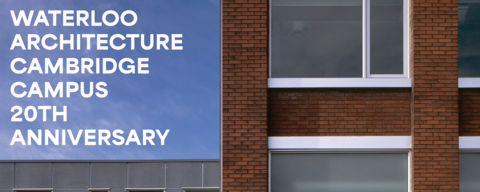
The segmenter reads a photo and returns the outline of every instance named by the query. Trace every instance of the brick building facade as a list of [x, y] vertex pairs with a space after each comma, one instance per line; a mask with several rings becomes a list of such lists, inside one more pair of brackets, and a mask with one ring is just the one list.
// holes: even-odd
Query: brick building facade
[[458, 79], [458, 2], [453, 0], [418, 0], [410, 1], [410, 30], [410, 68], [411, 88], [269, 88], [269, 25], [270, 7], [268, 0], [223, 0], [223, 191], [269, 191], [269, 155], [268, 137], [273, 136], [411, 136], [410, 191], [459, 191], [459, 136], [480, 136], [480, 92], [478, 88], [459, 88]]

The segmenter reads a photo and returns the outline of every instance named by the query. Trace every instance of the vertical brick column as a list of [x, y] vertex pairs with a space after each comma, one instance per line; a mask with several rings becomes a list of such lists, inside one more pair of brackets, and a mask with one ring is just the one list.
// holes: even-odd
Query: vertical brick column
[[268, 50], [268, 0], [223, 0], [223, 191], [229, 191], [268, 192], [268, 187], [267, 109]]
[[414, 124], [413, 135], [413, 141], [414, 191], [438, 191], [447, 192], [459, 190], [458, 158], [458, 142], [459, 128], [458, 95], [457, 26], [457, 0], [413, 0], [414, 44], [413, 101]]

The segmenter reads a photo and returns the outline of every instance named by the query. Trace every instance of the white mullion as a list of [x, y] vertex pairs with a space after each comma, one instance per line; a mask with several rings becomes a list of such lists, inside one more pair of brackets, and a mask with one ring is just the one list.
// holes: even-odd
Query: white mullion
[[403, 55], [404, 63], [403, 61], [404, 69], [404, 76], [408, 78], [409, 77], [410, 69], [410, 52], [409, 54], [410, 46], [410, 30], [409, 26], [410, 20], [409, 21], [410, 7], [409, 0], [403, 0], [403, 11], [404, 15], [403, 20], [403, 29], [404, 27], [403, 33], [404, 31], [403, 41], [404, 51]]
[[371, 40], [370, 33], [370, 20], [371, 22], [370, 15], [370, 0], [366, 0], [367, 2], [366, 6], [367, 8], [367, 22], [366, 20], [367, 27], [366, 31], [367, 31], [366, 35], [367, 35], [367, 68], [367, 76], [370, 75], [370, 44]]
[[268, 192], [271, 192], [271, 153], [269, 150], [268, 155]]
[[369, 68], [370, 56], [370, 22], [369, 24], [370, 16], [370, 10], [369, 6], [370, 4], [370, 0], [362, 0], [362, 14], [363, 19], [362, 21], [363, 35], [362, 40], [363, 38], [363, 51], [362, 49], [363, 56], [362, 75], [363, 79], [368, 77], [370, 72]]
[[407, 164], [408, 170], [407, 172], [408, 176], [408, 192], [412, 192], [412, 182], [413, 184], [412, 180], [413, 176], [412, 174], [411, 176], [413, 167], [410, 167], [414, 164], [412, 164], [413, 158], [412, 152], [414, 151], [410, 150], [409, 149], [408, 156], [408, 160], [407, 162], [408, 166]]
[[272, 57], [271, 59], [272, 51], [271, 45], [272, 29], [272, 0], [269, 0], [268, 8], [269, 8], [268, 22], [269, 26], [268, 31], [269, 29], [268, 36], [268, 42], [269, 40], [268, 49], [268, 77], [271, 78], [272, 78], [271, 74], [272, 68]]

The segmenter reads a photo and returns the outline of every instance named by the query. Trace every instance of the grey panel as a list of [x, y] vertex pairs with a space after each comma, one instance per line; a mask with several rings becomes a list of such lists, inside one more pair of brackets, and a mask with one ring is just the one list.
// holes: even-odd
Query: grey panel
[[71, 189], [67, 190], [58, 189], [60, 190], [54, 189], [54, 191], [52, 192], [89, 192], [88, 189], [76, 190], [69, 190]]
[[107, 192], [127, 192], [125, 188], [112, 188]]
[[165, 192], [183, 192], [183, 189], [166, 189]]
[[196, 187], [201, 187], [202, 183], [202, 163], [198, 162], [198, 163], [187, 162], [189, 163], [166, 163], [166, 169], [167, 173], [166, 177], [166, 187], [169, 188]]
[[13, 189], [7, 190], [0, 189], [0, 192], [14, 192]]
[[85, 189], [89, 188], [89, 177], [90, 173], [89, 168], [89, 163], [53, 163], [53, 188], [60, 189]]
[[408, 191], [408, 153], [370, 153], [287, 153], [271, 153], [271, 190], [274, 192], [309, 192], [313, 191], [332, 192], [403, 192]]
[[165, 163], [128, 163], [128, 187], [133, 188], [165, 188]]
[[91, 163], [91, 188], [126, 188], [127, 169], [126, 171], [127, 163]]
[[14, 163], [0, 163], [0, 190], [5, 189], [12, 189], [14, 186]]
[[220, 163], [216, 162], [205, 162], [204, 165], [204, 170], [203, 187], [219, 187], [220, 185]]
[[459, 191], [462, 192], [478, 192], [480, 188], [480, 154], [478, 153], [460, 153], [459, 156]]
[[403, 0], [370, 0], [370, 38], [370, 74], [403, 74]]
[[51, 188], [52, 181], [51, 168], [52, 163], [16, 163], [15, 168], [15, 188]]
[[219, 192], [219, 190], [187, 190], [184, 192]]

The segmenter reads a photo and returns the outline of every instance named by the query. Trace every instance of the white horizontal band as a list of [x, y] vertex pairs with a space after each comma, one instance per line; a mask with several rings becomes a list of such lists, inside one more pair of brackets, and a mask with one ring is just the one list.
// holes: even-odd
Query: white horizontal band
[[304, 136], [306, 137], [268, 137], [268, 148], [271, 149], [402, 149], [406, 150], [410, 149], [411, 140], [410, 136], [326, 136], [310, 137]]
[[268, 137], [268, 149], [319, 149], [332, 150], [339, 149], [337, 150], [348, 149], [378, 149], [409, 150], [411, 147], [411, 136], [317, 136], [313, 137], [307, 136], [298, 136], [293, 137]]
[[480, 88], [480, 78], [458, 78], [458, 87], [461, 88]]
[[359, 88], [407, 88], [412, 86], [410, 78], [268, 78], [268, 87], [271, 88], [354, 88], [358, 87]]
[[471, 150], [480, 151], [480, 136], [460, 136], [459, 139], [459, 149], [462, 150]]

